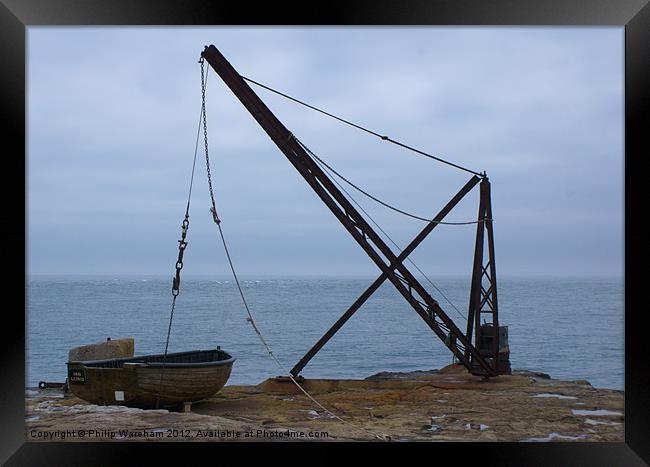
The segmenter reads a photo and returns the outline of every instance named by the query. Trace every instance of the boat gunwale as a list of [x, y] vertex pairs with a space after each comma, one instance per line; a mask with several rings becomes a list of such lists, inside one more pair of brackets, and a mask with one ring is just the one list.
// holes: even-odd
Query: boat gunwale
[[65, 362], [68, 367], [71, 364], [82, 364], [85, 368], [102, 369], [123, 370], [124, 366], [116, 367], [105, 367], [100, 365], [103, 363], [115, 362], [130, 363], [136, 363], [138, 368], [172, 368], [190, 368], [232, 365], [236, 359], [229, 353], [221, 349], [212, 349], [208, 350], [198, 350], [170, 353], [167, 354], [167, 358], [172, 357], [203, 352], [219, 352], [228, 355], [230, 358], [223, 360], [213, 360], [205, 362], [139, 362], [137, 359], [159, 357], [165, 357], [164, 354], [143, 355], [137, 356], [94, 360], [72, 361]]

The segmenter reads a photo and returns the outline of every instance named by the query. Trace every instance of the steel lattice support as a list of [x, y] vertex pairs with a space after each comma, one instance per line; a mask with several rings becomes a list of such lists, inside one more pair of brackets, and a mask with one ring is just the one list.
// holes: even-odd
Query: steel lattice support
[[216, 48], [212, 45], [204, 49], [201, 55], [211, 66], [311, 187], [387, 278], [439, 338], [444, 341], [450, 336], [455, 337], [454, 342], [450, 349], [463, 365], [474, 374], [493, 376], [497, 374], [490, 365], [408, 269], [372, 228], [296, 140], [293, 135], [275, 116]]
[[[468, 315], [466, 336], [471, 341], [474, 333], [474, 346], [478, 349], [482, 356], [492, 359], [492, 367], [498, 370], [499, 366], [499, 333], [496, 266], [494, 248], [494, 237], [492, 219], [491, 196], [491, 188], [489, 180], [486, 176], [480, 183], [480, 195], [477, 230]], [[492, 326], [491, 344], [488, 349], [481, 345], [483, 338], [482, 334], [481, 319], [487, 324]], [[484, 246], [487, 239], [487, 259]], [[474, 365], [473, 358], [468, 355], [470, 362]]]

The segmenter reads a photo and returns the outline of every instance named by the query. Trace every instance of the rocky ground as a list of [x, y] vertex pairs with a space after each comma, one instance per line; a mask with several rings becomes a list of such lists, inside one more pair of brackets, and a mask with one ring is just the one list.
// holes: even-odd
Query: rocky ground
[[362, 380], [305, 380], [302, 385], [329, 413], [309, 399], [290, 381], [269, 379], [256, 386], [227, 386], [210, 399], [193, 405], [191, 414], [164, 410], [143, 410], [117, 406], [97, 407], [60, 390], [27, 389], [26, 394], [26, 436], [29, 441], [144, 441], [503, 441], [624, 441], [624, 392], [594, 388], [586, 381], [559, 381], [540, 373], [516, 371], [511, 375], [486, 380], [470, 375], [463, 367], [456, 365], [437, 370], [402, 373], [381, 373]]

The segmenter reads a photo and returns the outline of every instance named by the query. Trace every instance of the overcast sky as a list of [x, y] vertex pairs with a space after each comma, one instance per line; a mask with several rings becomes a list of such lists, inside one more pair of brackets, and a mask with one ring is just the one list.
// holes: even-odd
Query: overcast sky
[[[200, 73], [197, 61], [204, 45], [215, 44], [238, 72], [374, 130], [477, 171], [486, 170], [492, 183], [497, 265], [499, 275], [621, 275], [623, 263], [623, 28], [103, 28], [29, 27], [28, 32], [28, 108], [27, 195], [28, 269], [29, 274], [172, 274], [186, 201], [200, 107]], [[207, 114], [213, 180], [224, 231], [240, 275], [377, 275], [378, 270], [214, 72], [210, 71], [207, 93]], [[264, 91], [255, 89], [280, 120], [319, 156], [369, 192], [419, 216], [433, 216], [471, 176], [406, 151]], [[199, 152], [184, 273], [222, 275], [229, 273], [215, 225], [211, 221], [204, 160]], [[470, 274], [475, 226], [439, 226], [411, 257], [431, 276]], [[402, 247], [425, 225], [387, 210], [360, 195], [352, 194]], [[447, 218], [453, 221], [475, 220], [479, 196], [476, 188]]]

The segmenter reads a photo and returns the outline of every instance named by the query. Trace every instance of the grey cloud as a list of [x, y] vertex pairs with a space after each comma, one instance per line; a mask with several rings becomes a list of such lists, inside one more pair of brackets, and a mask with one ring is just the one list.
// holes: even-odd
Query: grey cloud
[[[623, 29], [616, 28], [31, 28], [28, 33], [28, 248], [29, 272], [168, 274], [187, 192], [200, 106], [198, 55], [205, 44], [215, 43], [241, 73], [390, 136], [477, 170], [486, 169], [492, 179], [499, 268], [501, 274], [622, 274], [623, 106]], [[373, 266], [215, 74], [210, 71], [207, 106], [215, 188], [226, 231], [243, 274], [374, 274]], [[434, 213], [470, 177], [364, 135], [259, 89], [260, 97], [301, 140], [352, 180], [402, 208], [423, 215]], [[199, 151], [187, 272], [226, 273], [209, 217], [204, 162]], [[415, 254], [429, 274], [467, 274], [474, 230], [465, 227], [440, 227]], [[352, 192], [402, 245], [423, 226], [380, 209]], [[463, 221], [476, 215], [475, 193], [449, 217]]]

